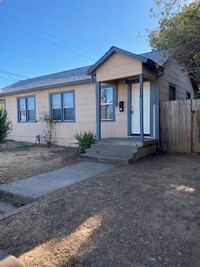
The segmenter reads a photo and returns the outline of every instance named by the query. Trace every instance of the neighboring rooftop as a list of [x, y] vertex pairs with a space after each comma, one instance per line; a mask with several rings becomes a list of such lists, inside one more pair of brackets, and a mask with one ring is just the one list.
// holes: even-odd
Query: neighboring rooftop
[[166, 54], [159, 51], [154, 51], [137, 55], [122, 49], [116, 47], [112, 47], [98, 62], [93, 65], [75, 69], [37, 77], [19, 81], [1, 89], [0, 90], [0, 96], [7, 95], [15, 93], [21, 93], [29, 91], [39, 90], [48, 88], [52, 88], [62, 86], [87, 82], [91, 81], [91, 75], [89, 75], [89, 70], [93, 69], [96, 65], [101, 64], [105, 58], [114, 52], [118, 52], [127, 54], [129, 56], [136, 58], [140, 60], [151, 67], [155, 67], [156, 64], [159, 64], [162, 68], [162, 65], [166, 62], [168, 58]]

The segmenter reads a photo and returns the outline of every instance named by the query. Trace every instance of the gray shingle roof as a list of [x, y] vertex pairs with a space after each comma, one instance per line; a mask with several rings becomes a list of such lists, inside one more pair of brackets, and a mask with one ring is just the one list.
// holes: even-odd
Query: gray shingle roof
[[162, 66], [163, 66], [165, 62], [169, 59], [169, 56], [167, 52], [163, 51], [155, 50], [157, 51], [153, 51], [145, 53], [140, 54], [140, 55], [148, 58], [152, 60]]
[[87, 66], [85, 67], [79, 68], [71, 70], [61, 72], [43, 76], [38, 77], [19, 81], [15, 83], [1, 89], [0, 90], [0, 96], [14, 93], [21, 92], [37, 90], [54, 87], [82, 83], [91, 81], [91, 77], [92, 76], [88, 75], [88, 71], [91, 66]]

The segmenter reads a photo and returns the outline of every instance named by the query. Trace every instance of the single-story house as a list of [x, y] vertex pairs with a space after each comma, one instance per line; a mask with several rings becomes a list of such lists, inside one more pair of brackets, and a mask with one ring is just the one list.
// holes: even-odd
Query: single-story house
[[138, 55], [116, 47], [111, 47], [94, 65], [61, 72], [34, 78], [19, 81], [0, 90], [0, 102], [5, 106], [13, 126], [12, 132], [8, 135], [10, 140], [35, 142], [37, 135], [43, 135], [45, 128], [45, 123], [39, 120], [40, 115], [44, 112], [48, 112], [56, 122], [55, 131], [55, 139], [57, 144], [66, 146], [74, 144], [74, 134], [78, 132], [91, 131], [95, 134], [97, 139], [113, 137], [126, 137], [138, 135], [141, 141], [147, 136], [159, 140], [159, 102], [164, 101], [180, 99], [188, 99], [194, 97], [194, 89], [189, 78], [172, 58], [168, 58], [167, 55], [158, 51], [154, 51]]

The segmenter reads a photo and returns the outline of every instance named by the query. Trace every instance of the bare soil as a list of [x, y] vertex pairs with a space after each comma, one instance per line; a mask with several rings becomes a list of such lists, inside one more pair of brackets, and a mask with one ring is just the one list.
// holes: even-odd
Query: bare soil
[[199, 203], [200, 195], [200, 155], [155, 155], [127, 166], [117, 166], [112, 170], [72, 186], [47, 195], [39, 200], [39, 206], [30, 209], [0, 222], [0, 248], [16, 256], [26, 267], [33, 267], [37, 266], [44, 267], [88, 266], [123, 267], [129, 266], [144, 267], [150, 266], [191, 267], [200, 267], [200, 207]]
[[28, 177], [39, 174], [45, 172], [53, 170], [69, 165], [78, 161], [78, 154], [76, 148], [68, 147], [64, 147], [52, 145], [53, 146], [40, 145], [36, 145], [29, 143], [17, 142], [9, 141], [3, 144], [0, 144], [0, 184], [10, 182]]

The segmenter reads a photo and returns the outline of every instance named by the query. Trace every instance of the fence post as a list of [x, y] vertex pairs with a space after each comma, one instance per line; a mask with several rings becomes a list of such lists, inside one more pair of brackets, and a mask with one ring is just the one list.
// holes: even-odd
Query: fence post
[[194, 125], [193, 110], [193, 100], [192, 99], [188, 100], [190, 101], [191, 107], [191, 154], [193, 151], [193, 131]]

